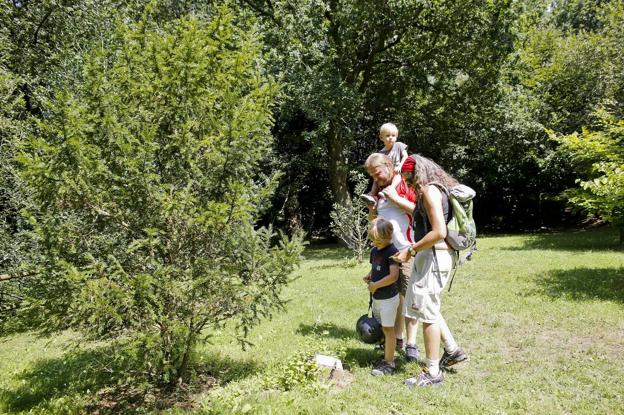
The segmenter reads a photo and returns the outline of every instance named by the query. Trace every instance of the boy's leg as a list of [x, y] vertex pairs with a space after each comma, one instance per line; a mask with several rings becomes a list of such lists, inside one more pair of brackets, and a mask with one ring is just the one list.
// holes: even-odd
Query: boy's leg
[[392, 374], [395, 369], [394, 359], [396, 345], [396, 341], [394, 325], [396, 318], [397, 310], [399, 302], [399, 296], [398, 294], [389, 299], [379, 300], [374, 299], [373, 307], [378, 313], [385, 339], [384, 352], [384, 360], [378, 366], [373, 369], [372, 374], [376, 376]]
[[401, 181], [401, 174], [395, 174], [390, 185], [387, 186], [390, 187], [396, 188], [396, 187]]
[[369, 193], [361, 194], [360, 197], [363, 200], [368, 204], [371, 205], [375, 204], [377, 202], [378, 194], [380, 190], [380, 189], [376, 181], [373, 181], [373, 184], [370, 192]]
[[384, 351], [384, 360], [388, 363], [394, 364], [395, 350], [396, 342], [394, 326], [385, 327], [381, 326], [384, 333], [385, 338]]

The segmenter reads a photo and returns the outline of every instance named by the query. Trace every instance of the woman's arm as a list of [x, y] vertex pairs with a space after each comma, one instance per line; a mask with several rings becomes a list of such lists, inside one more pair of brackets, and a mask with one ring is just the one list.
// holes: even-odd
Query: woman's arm
[[[411, 245], [412, 250], [417, 251], [422, 251], [431, 247], [446, 237], [447, 233], [447, 229], [442, 206], [442, 195], [439, 189], [434, 185], [430, 185], [422, 195], [424, 202], [426, 212], [432, 227], [425, 236]], [[393, 257], [397, 262], [406, 262], [411, 256], [408, 249], [404, 249]]]

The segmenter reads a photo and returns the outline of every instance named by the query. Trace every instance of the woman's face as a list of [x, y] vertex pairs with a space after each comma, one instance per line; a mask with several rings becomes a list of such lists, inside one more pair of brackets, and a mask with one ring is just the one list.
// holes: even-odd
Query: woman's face
[[417, 184], [417, 181], [418, 177], [416, 176], [415, 171], [408, 172], [402, 171], [401, 174], [403, 178], [408, 185], [413, 188], [416, 188]]

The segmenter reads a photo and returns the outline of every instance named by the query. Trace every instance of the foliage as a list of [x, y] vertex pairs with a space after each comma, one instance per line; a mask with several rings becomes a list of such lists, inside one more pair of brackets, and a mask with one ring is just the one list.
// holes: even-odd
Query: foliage
[[32, 268], [38, 275], [29, 291], [24, 316], [37, 316], [46, 332], [74, 326], [93, 338], [133, 337], [145, 356], [144, 369], [156, 384], [188, 379], [196, 345], [205, 329], [235, 318], [242, 334], [282, 304], [280, 292], [298, 261], [301, 245], [298, 238], [275, 237], [270, 228], [254, 229], [254, 220], [274, 188], [277, 175], [259, 171], [270, 152], [271, 107], [277, 85], [266, 76], [257, 32], [235, 26], [232, 13], [224, 5], [203, 21], [189, 16], [165, 23], [153, 18], [149, 6], [140, 22], [119, 24], [108, 48], [96, 48], [86, 59], [82, 83], [75, 92], [61, 91], [46, 110], [49, 114], [38, 126], [38, 133], [29, 139], [19, 157], [23, 178], [33, 196], [35, 206], [25, 212], [44, 255]]
[[352, 172], [352, 177], [355, 183], [354, 192], [354, 197], [349, 197], [348, 202], [344, 205], [335, 203], [330, 214], [332, 221], [331, 228], [335, 235], [342, 241], [353, 251], [354, 257], [358, 262], [362, 262], [365, 254], [370, 245], [368, 239], [368, 212], [365, 206], [359, 199], [359, 195], [365, 193], [368, 181], [364, 174], [359, 172]]
[[[282, 1], [247, 0], [239, 2], [261, 18], [270, 54], [271, 67], [284, 81], [284, 97], [278, 113], [278, 139], [295, 136], [309, 146], [304, 166], [328, 174], [321, 184], [331, 189], [333, 201], [342, 205], [348, 204], [348, 171], [379, 145], [375, 131], [384, 122], [389, 120], [397, 122], [412, 145], [411, 151], [441, 152], [455, 139], [455, 129], [464, 127], [465, 113], [475, 117], [478, 103], [492, 102], [491, 92], [498, 75], [497, 67], [511, 49], [512, 41], [509, 29], [514, 14], [509, 1], [480, 2], [476, 1], [458, 2], [447, 1], [433, 2], [398, 1], [375, 3], [346, 0], [334, 1]], [[308, 188], [316, 189], [317, 174], [312, 174], [306, 183]], [[427, 133], [416, 136], [415, 131], [424, 128]], [[295, 173], [306, 176], [306, 171], [300, 168]], [[452, 152], [444, 152], [445, 159]]]
[[297, 387], [308, 387], [319, 386], [318, 379], [320, 371], [314, 359], [314, 355], [304, 352], [299, 352], [290, 357], [279, 370], [281, 372], [264, 380], [264, 385], [266, 389], [277, 389], [287, 391], [291, 390]]
[[624, 120], [602, 112], [600, 118], [599, 130], [592, 131], [585, 129], [580, 134], [576, 133], [569, 135], [557, 135], [551, 132], [551, 137], [561, 145], [560, 150], [577, 164], [584, 175], [577, 180], [579, 188], [566, 190], [565, 194], [571, 203], [604, 220], [615, 224], [620, 231], [620, 240], [624, 244]]

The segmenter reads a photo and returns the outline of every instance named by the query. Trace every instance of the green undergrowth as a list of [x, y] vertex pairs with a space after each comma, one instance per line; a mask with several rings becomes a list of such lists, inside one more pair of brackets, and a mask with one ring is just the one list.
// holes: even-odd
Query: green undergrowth
[[[459, 269], [452, 290], [443, 294], [443, 312], [461, 347], [469, 354], [471, 360], [446, 375], [443, 388], [412, 390], [403, 385], [404, 379], [420, 370], [418, 364], [399, 359], [398, 374], [380, 379], [369, 374], [372, 365], [382, 354], [355, 338], [354, 321], [367, 310], [368, 296], [361, 278], [367, 271], [368, 264], [354, 265], [345, 260], [349, 252], [336, 247], [309, 247], [296, 279], [286, 288], [287, 308], [252, 330], [248, 339], [254, 346], [242, 350], [231, 327], [210, 334], [209, 342], [200, 347], [198, 359], [201, 372], [212, 379], [180, 401], [161, 406], [160, 413], [220, 414], [224, 413], [269, 414], [358, 414], [477, 413], [496, 414], [619, 413], [624, 407], [624, 318], [624, 252], [617, 244], [618, 233], [609, 227], [589, 231], [486, 237], [480, 238], [474, 259]], [[98, 389], [111, 386], [107, 379], [124, 380], [118, 373], [99, 373], [97, 363], [107, 355], [101, 348], [88, 345], [71, 346], [79, 336], [70, 332], [51, 339], [42, 339], [28, 333], [0, 339], [0, 413], [83, 413], [99, 396]], [[316, 352], [340, 357], [353, 377], [341, 387], [323, 381], [328, 373], [319, 371], [309, 362]], [[418, 342], [422, 351], [422, 334], [419, 329]], [[133, 411], [154, 412], [140, 406]]]

